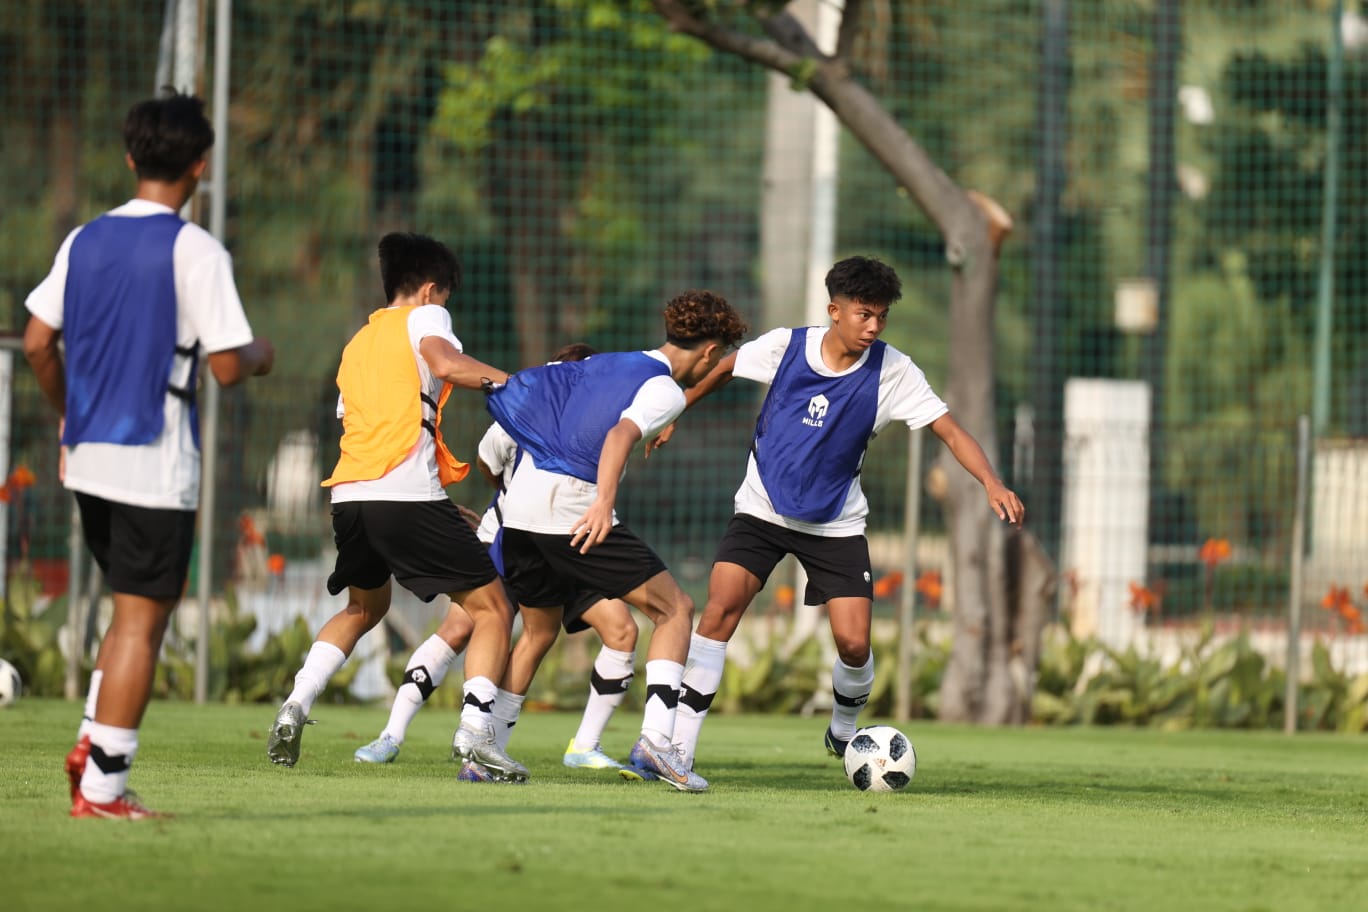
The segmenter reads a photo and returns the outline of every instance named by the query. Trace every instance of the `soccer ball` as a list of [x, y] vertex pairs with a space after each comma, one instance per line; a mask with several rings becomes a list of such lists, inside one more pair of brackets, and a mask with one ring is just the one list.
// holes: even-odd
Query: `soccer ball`
[[852, 784], [861, 791], [894, 791], [904, 789], [915, 775], [916, 759], [915, 750], [909, 739], [897, 729], [889, 726], [873, 726], [859, 729], [847, 746], [844, 755], [845, 772]]
[[22, 680], [16, 668], [6, 660], [0, 658], [0, 708], [6, 707], [15, 702], [20, 697], [22, 690]]

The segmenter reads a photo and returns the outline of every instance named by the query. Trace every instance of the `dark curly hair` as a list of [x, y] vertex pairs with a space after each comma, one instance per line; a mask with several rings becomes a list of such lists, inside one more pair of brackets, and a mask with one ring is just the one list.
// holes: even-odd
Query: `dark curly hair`
[[736, 345], [750, 328], [723, 296], [704, 290], [689, 290], [673, 298], [665, 307], [664, 312], [667, 341], [678, 347], [691, 350], [710, 341], [719, 341], [726, 349]]
[[853, 256], [837, 262], [827, 273], [825, 281], [829, 295], [832, 299], [841, 296], [867, 304], [882, 305], [890, 304], [901, 298], [901, 282], [896, 273], [890, 266], [876, 259], [862, 256]]

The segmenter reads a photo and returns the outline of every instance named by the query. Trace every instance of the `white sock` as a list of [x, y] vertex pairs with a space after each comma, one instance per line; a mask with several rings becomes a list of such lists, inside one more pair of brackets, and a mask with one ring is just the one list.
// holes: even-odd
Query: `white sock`
[[593, 750], [599, 747], [603, 732], [616, 709], [623, 701], [634, 676], [633, 653], [616, 650], [603, 646], [594, 663], [588, 699], [580, 725], [573, 742], [573, 750], [579, 752]]
[[835, 738], [848, 741], [855, 733], [858, 716], [869, 698], [874, 678], [874, 665], [872, 652], [862, 667], [850, 667], [837, 658], [832, 667], [833, 704], [831, 730]]
[[77, 741], [88, 735], [91, 724], [93, 724], [100, 686], [103, 674], [102, 670], [94, 670], [91, 675], [89, 688], [84, 707], [82, 719], [78, 728]]
[[80, 790], [88, 801], [98, 804], [106, 804], [122, 796], [126, 790], [129, 771], [138, 748], [138, 730], [105, 725], [92, 721], [89, 727], [91, 742], [91, 753], [81, 780]]
[[382, 733], [400, 745], [404, 742], [407, 728], [430, 695], [441, 684], [457, 655], [444, 640], [434, 634], [419, 646], [408, 661], [403, 681], [397, 690], [389, 719]]
[[645, 662], [647, 689], [641, 734], [657, 747], [669, 745], [672, 740], [684, 665], [670, 660], [658, 659]]
[[517, 723], [526, 695], [514, 693], [498, 688], [492, 712], [495, 725], [496, 741], [501, 749], [506, 749], [513, 728]]
[[689, 654], [682, 682], [682, 690], [672, 741], [688, 765], [692, 768], [701, 727], [722, 680], [727, 642], [714, 640], [694, 634], [691, 639]]
[[472, 722], [480, 725], [494, 721], [491, 714], [494, 706], [498, 688], [488, 677], [476, 676], [466, 680], [464, 687], [464, 695], [461, 716], [462, 722]]
[[312, 646], [303, 666], [296, 674], [294, 688], [286, 702], [299, 702], [307, 718], [315, 701], [325, 688], [331, 677], [340, 669], [347, 659], [347, 655], [335, 645], [321, 641], [315, 641]]

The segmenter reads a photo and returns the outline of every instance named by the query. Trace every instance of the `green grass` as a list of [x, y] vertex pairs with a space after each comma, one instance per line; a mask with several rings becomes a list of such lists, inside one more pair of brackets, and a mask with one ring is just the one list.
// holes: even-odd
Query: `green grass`
[[[177, 813], [174, 820], [135, 823], [70, 820], [61, 763], [79, 715], [78, 705], [30, 698], [0, 713], [0, 891], [5, 909], [462, 910], [839, 910], [1170, 909], [1275, 910], [1364, 908], [1368, 869], [1368, 743], [1358, 738], [1247, 733], [1163, 733], [1112, 729], [976, 729], [925, 724], [904, 725], [919, 751], [919, 769], [907, 792], [881, 795], [859, 794], [820, 750], [823, 719], [717, 716], [706, 725], [699, 768], [713, 788], [700, 796], [562, 768], [558, 758], [577, 721], [566, 715], [527, 715], [519, 725], [512, 752], [530, 766], [534, 780], [525, 786], [458, 783], [447, 757], [456, 713], [433, 709], [420, 714], [397, 764], [379, 768], [354, 764], [350, 753], [383, 726], [383, 709], [319, 706], [296, 769], [275, 768], [264, 759], [264, 732], [274, 708], [156, 703], [149, 710], [132, 784], [153, 807]], [[635, 735], [635, 713], [611, 727], [606, 746], [622, 754]]]

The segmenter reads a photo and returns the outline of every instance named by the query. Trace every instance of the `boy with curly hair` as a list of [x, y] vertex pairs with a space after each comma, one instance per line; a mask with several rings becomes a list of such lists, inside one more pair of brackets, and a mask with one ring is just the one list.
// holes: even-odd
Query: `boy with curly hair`
[[635, 443], [669, 426], [687, 405], [681, 387], [690, 388], [708, 375], [747, 331], [746, 324], [724, 298], [709, 291], [689, 291], [672, 299], [664, 309], [666, 343], [652, 351], [605, 353], [577, 362], [551, 364], [518, 372], [488, 396], [489, 411], [525, 452], [524, 463], [514, 474], [505, 497], [503, 552], [505, 578], [525, 616], [537, 611], [559, 613], [574, 588], [593, 589], [607, 598], [620, 598], [642, 611], [655, 625], [646, 654], [647, 693], [641, 734], [622, 773], [636, 779], [662, 779], [681, 791], [705, 791], [707, 782], [691, 771], [670, 745], [695, 606], [653, 550], [617, 520], [614, 509], [619, 481]]

